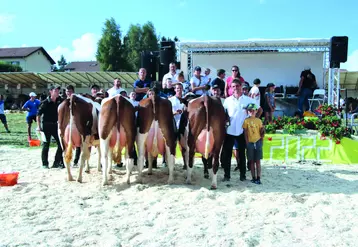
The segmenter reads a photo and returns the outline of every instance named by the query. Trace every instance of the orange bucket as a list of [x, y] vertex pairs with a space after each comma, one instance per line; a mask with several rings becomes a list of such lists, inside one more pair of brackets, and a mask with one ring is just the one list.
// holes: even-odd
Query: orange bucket
[[39, 146], [41, 145], [41, 141], [39, 140], [29, 140], [29, 143], [30, 147]]
[[0, 186], [11, 186], [16, 185], [18, 180], [18, 176], [19, 172], [14, 172], [10, 173], [0, 173]]

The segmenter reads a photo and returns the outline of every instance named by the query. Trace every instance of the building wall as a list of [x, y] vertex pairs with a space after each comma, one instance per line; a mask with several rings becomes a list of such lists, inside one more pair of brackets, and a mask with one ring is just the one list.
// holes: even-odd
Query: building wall
[[[193, 68], [196, 66], [200, 66], [203, 68], [210, 68], [212, 72], [211, 75], [212, 79], [216, 77], [216, 69], [225, 69], [227, 77], [231, 75], [231, 69], [232, 65], [238, 65], [242, 76], [245, 80], [251, 84], [255, 78], [261, 78], [261, 87], [272, 81], [277, 86], [298, 86], [301, 71], [303, 70], [305, 66], [310, 66], [316, 77], [319, 87], [323, 88], [323, 53], [319, 52], [311, 52], [309, 53], [230, 53], [222, 54], [218, 53], [212, 54], [193, 54], [192, 59]], [[188, 73], [187, 69], [182, 66], [182, 70], [186, 69], [185, 74]]]
[[43, 53], [43, 52], [39, 50], [29, 56], [25, 58], [14, 58], [0, 59], [1, 61], [10, 62], [19, 62], [19, 64], [22, 68], [24, 72], [51, 72], [51, 63]]
[[37, 51], [26, 58], [25, 59], [25, 70], [31, 72], [51, 72], [51, 63], [43, 53], [41, 50]]

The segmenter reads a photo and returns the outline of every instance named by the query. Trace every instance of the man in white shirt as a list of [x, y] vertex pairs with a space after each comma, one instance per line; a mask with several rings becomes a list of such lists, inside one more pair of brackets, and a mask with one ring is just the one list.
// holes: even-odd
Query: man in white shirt
[[168, 78], [170, 78], [173, 84], [177, 82], [178, 82], [178, 75], [179, 75], [176, 71], [176, 67], [175, 62], [174, 64], [173, 62], [169, 64], [169, 72], [163, 76], [162, 83], [165, 83], [166, 82]]
[[113, 87], [111, 88], [107, 91], [108, 95], [108, 97], [112, 97], [122, 93], [122, 92], [126, 90], [122, 88], [121, 85], [121, 80], [119, 78], [115, 78], [114, 80]]
[[260, 79], [256, 78], [253, 83], [254, 85], [251, 89], [249, 93], [249, 97], [253, 98], [256, 102], [256, 105], [259, 106], [260, 106], [260, 96], [261, 98], [259, 88], [261, 82]]
[[172, 104], [172, 109], [177, 131], [179, 128], [180, 119], [184, 108], [184, 104], [179, 100], [182, 98], [183, 86], [181, 83], [178, 83], [174, 85], [175, 94], [174, 96], [169, 98], [169, 102], [170, 100]]
[[[246, 144], [243, 127], [243, 123], [247, 116], [246, 106], [251, 103], [255, 104], [255, 101], [251, 98], [242, 94], [242, 88], [241, 83], [239, 79], [233, 79], [231, 86], [233, 90], [233, 95], [225, 99], [224, 104], [224, 108], [226, 109], [230, 119], [230, 124], [226, 130], [226, 135], [222, 150], [223, 150], [223, 155], [222, 160], [225, 174], [224, 175], [223, 181], [230, 181], [231, 159], [232, 155], [232, 151], [235, 140], [238, 142], [238, 148], [239, 152], [238, 154], [240, 162], [239, 166], [240, 174], [240, 181], [246, 180], [246, 159], [245, 154]], [[261, 115], [262, 111], [261, 106], [258, 111], [257, 116]]]
[[190, 82], [192, 90], [193, 93], [198, 96], [202, 96], [207, 88], [207, 84], [206, 83], [201, 75], [201, 68], [200, 66], [196, 66], [194, 70], [194, 75], [190, 80]]

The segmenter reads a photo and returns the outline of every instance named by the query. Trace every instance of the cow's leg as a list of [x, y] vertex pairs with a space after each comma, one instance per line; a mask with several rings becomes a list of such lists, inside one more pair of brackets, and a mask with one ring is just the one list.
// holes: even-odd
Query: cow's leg
[[91, 146], [89, 146], [88, 149], [88, 159], [86, 159], [86, 164], [85, 162], [86, 166], [85, 171], [86, 173], [90, 173], [89, 161], [91, 152]]
[[[101, 155], [102, 173], [103, 179], [102, 184], [104, 185], [108, 185], [108, 170], [107, 172], [108, 167], [108, 163], [109, 147], [109, 140], [110, 138], [105, 139], [107, 140], [101, 139], [100, 138]], [[110, 153], [110, 158], [112, 161], [112, 156]]]
[[137, 138], [138, 157], [138, 162], [137, 166], [138, 170], [138, 174], [137, 181], [140, 183], [142, 183], [142, 172], [144, 165], [144, 161], [145, 161], [144, 157], [145, 153], [145, 141], [147, 137], [148, 133], [144, 134], [138, 133]]
[[100, 146], [97, 146], [98, 156], [98, 160], [97, 169], [100, 173], [102, 171], [101, 164], [101, 150]]
[[195, 151], [194, 152], [194, 148], [190, 148], [189, 151], [188, 160], [187, 165], [188, 163], [187, 170], [187, 177], [186, 182], [187, 184], [191, 184], [191, 179], [193, 167]]
[[[203, 156], [202, 159], [204, 170], [204, 178], [208, 179], [209, 178], [208, 165], [210, 157], [207, 159], [206, 160]], [[209, 169], [211, 168], [210, 166]]]
[[67, 177], [68, 181], [74, 181], [74, 180], [71, 173], [71, 169], [70, 162], [68, 162], [64, 161], [67, 171]]
[[[130, 184], [130, 177], [134, 164], [134, 159], [129, 157], [128, 145], [126, 148], [125, 160], [126, 168], [127, 184]], [[134, 152], [134, 150], [133, 150], [129, 152]]]
[[85, 165], [85, 163], [89, 158], [90, 155], [88, 147], [88, 144], [85, 140], [82, 144], [82, 152], [80, 156], [80, 165], [79, 172], [77, 180], [77, 182], [82, 182], [82, 175], [83, 169]]
[[219, 166], [220, 152], [218, 151], [214, 151], [213, 153], [212, 160], [210, 157], [210, 168], [212, 165], [212, 169], [209, 170], [210, 175], [212, 179], [211, 188], [212, 189], [214, 190], [217, 189], [217, 173]]
[[[152, 175], [153, 173], [152, 174], [153, 162], [154, 158], [150, 152], [149, 151], [147, 156], [148, 158], [148, 175]], [[157, 157], [159, 156], [155, 157], [155, 159], [159, 158]]]
[[174, 178], [173, 174], [174, 172], [175, 158], [173, 154], [171, 154], [170, 149], [166, 144], [165, 146], [165, 150], [166, 160], [169, 171], [169, 173], [168, 184], [172, 184], [174, 182]]

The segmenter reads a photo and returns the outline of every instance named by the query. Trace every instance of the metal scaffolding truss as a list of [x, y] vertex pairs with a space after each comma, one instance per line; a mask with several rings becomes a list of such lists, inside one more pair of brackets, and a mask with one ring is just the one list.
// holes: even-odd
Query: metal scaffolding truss
[[[225, 41], [186, 42], [178, 42], [176, 43], [179, 53], [183, 53], [187, 54], [188, 70], [188, 78], [192, 76], [195, 54], [216, 54], [239, 53], [275, 53], [284, 52], [288, 53], [317, 52], [321, 52], [324, 57], [324, 64], [322, 65], [325, 72], [329, 67], [329, 59], [330, 39], [286, 39], [268, 40], [260, 39], [258, 40]], [[325, 80], [324, 85], [328, 84]]]

